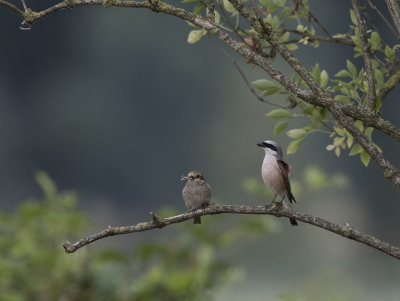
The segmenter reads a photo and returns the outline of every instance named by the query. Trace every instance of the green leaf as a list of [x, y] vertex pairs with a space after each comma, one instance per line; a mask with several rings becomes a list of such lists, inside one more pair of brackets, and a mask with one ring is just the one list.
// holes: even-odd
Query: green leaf
[[351, 9], [350, 12], [350, 17], [353, 24], [357, 25], [357, 19], [356, 21], [355, 13], [353, 9]]
[[319, 83], [320, 83], [321, 75], [321, 70], [319, 64], [317, 63], [312, 69], [311, 73], [314, 79]]
[[335, 127], [334, 128], [335, 132], [341, 136], [345, 136], [345, 132], [343, 128]]
[[279, 119], [281, 118], [292, 117], [293, 115], [290, 111], [283, 109], [275, 109], [266, 114], [267, 117]]
[[332, 36], [334, 37], [332, 38], [338, 39], [342, 39], [346, 38], [346, 34], [336, 34]]
[[355, 47], [355, 50], [359, 52], [361, 52], [361, 47], [360, 49], [361, 41], [361, 40], [359, 36], [351, 36], [351, 39], [357, 47]]
[[350, 72], [344, 69], [343, 69], [341, 70], [335, 74], [335, 77], [350, 77], [351, 79], [352, 75], [349, 73]]
[[341, 151], [340, 147], [336, 147], [335, 150], [335, 155], [338, 157], [340, 157], [340, 153]]
[[276, 124], [274, 128], [274, 135], [276, 136], [280, 134], [283, 130], [285, 130], [288, 125], [289, 122], [287, 121], [281, 121], [277, 123]]
[[215, 18], [215, 22], [216, 24], [220, 24], [221, 17], [220, 13], [216, 10], [214, 12]]
[[200, 3], [194, 8], [193, 13], [196, 15], [200, 15], [202, 11], [205, 6], [203, 3]]
[[320, 83], [322, 87], [326, 87], [327, 84], [329, 79], [328, 73], [324, 70], [323, 69], [320, 75], [321, 81], [321, 83]]
[[331, 144], [332, 145], [327, 145], [326, 148], [329, 152], [330, 151], [334, 149], [335, 147], [335, 146]]
[[361, 145], [357, 143], [357, 144], [354, 145], [350, 151], [349, 154], [351, 156], [361, 153], [363, 150], [362, 146]]
[[359, 94], [357, 93], [355, 89], [351, 89], [353, 90], [349, 90], [350, 94], [353, 99], [358, 100], [360, 99]]
[[353, 136], [349, 135], [351, 136], [348, 136], [347, 141], [347, 146], [349, 149], [352, 145], [354, 140]]
[[356, 127], [362, 132], [364, 131], [364, 126], [362, 122], [363, 121], [357, 120], [355, 123]]
[[366, 152], [364, 151], [366, 150], [363, 150], [360, 155], [360, 158], [363, 164], [367, 167], [370, 161], [370, 155]]
[[286, 134], [288, 137], [295, 139], [299, 139], [304, 137], [306, 133], [307, 132], [303, 129], [294, 129], [287, 131]]
[[272, 81], [265, 79], [261, 79], [253, 82], [252, 83], [253, 86], [260, 90], [266, 90], [268, 89], [277, 87], [277, 85]]
[[267, 89], [265, 89], [265, 91], [260, 95], [263, 96], [269, 96], [275, 94], [280, 91], [281, 91], [281, 88], [277, 86], [273, 87], [271, 87]]
[[230, 13], [235, 14], [237, 13], [237, 11], [231, 3], [227, 0], [223, 0], [223, 5], [226, 11]]
[[371, 136], [374, 128], [372, 127], [367, 127], [369, 128], [365, 129], [365, 132], [364, 132], [367, 137], [371, 139]]
[[372, 50], [375, 50], [379, 48], [380, 47], [381, 39], [378, 33], [374, 31], [373, 33], [372, 31], [371, 38], [371, 46]]
[[297, 44], [293, 43], [289, 44], [286, 45], [286, 46], [288, 50], [293, 51], [299, 48]]
[[279, 41], [283, 42], [287, 42], [285, 41], [289, 40], [290, 34], [290, 32], [285, 32], [284, 34], [279, 37]]
[[355, 66], [350, 60], [346, 60], [346, 62], [347, 68], [352, 76], [356, 76], [357, 74], [357, 70]]
[[337, 100], [341, 102], [341, 103], [350, 104], [351, 102], [351, 100], [349, 96], [341, 95], [336, 95], [335, 98]]
[[384, 82], [384, 78], [383, 74], [380, 69], [374, 69], [374, 76], [378, 84], [383, 84]]
[[394, 50], [388, 46], [386, 45], [385, 49], [384, 50], [385, 56], [390, 59], [393, 59], [395, 55], [395, 50]]
[[198, 30], [194, 30], [190, 31], [188, 36], [187, 40], [189, 44], [194, 44], [198, 42], [207, 32], [205, 29], [202, 29]]
[[343, 143], [346, 137], [337, 137], [334, 139], [334, 143], [333, 144], [338, 147]]
[[380, 153], [382, 153], [383, 152], [380, 146], [375, 143], [372, 144], [377, 148]]
[[301, 138], [296, 140], [295, 140], [290, 143], [287, 148], [287, 152], [288, 156], [289, 154], [293, 154], [297, 151], [300, 146], [300, 145], [303, 140], [303, 138]]

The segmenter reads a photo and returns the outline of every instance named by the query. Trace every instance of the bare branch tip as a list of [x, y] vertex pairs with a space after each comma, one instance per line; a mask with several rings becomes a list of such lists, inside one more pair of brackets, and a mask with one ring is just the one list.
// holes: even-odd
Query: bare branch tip
[[63, 247], [65, 252], [68, 254], [75, 252], [76, 249], [75, 248], [69, 241], [67, 241], [63, 243]]

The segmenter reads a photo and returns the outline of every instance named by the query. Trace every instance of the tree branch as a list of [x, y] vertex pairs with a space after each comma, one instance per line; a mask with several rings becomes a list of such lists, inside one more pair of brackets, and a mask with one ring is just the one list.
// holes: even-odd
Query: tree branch
[[0, 5], [7, 7], [13, 11], [15, 12], [22, 17], [24, 17], [24, 12], [14, 5], [6, 1], [2, 0], [0, 0]]
[[[355, 45], [353, 41], [349, 39], [340, 38], [342, 39], [331, 37], [315, 36], [309, 35], [307, 31], [303, 32], [299, 31], [295, 29], [284, 29], [277, 32], [282, 33], [288, 32], [296, 34], [302, 36], [302, 38], [307, 38], [309, 42], [319, 41], [323, 42], [341, 44], [354, 47]], [[294, 40], [289, 40], [283, 43], [285, 44], [297, 42], [301, 39], [292, 39]]]
[[396, 0], [386, 0], [386, 3], [391, 16], [396, 28], [398, 33], [400, 34], [400, 11], [399, 6]]
[[375, 87], [374, 78], [370, 56], [370, 45], [369, 45], [365, 27], [358, 4], [358, 0], [351, 0], [352, 5], [354, 10], [358, 28], [360, 34], [361, 46], [362, 53], [364, 61], [365, 68], [368, 85], [368, 101], [366, 105], [367, 110], [372, 111], [370, 112], [375, 112], [376, 102], [376, 92]]
[[276, 204], [272, 205], [260, 206], [230, 205], [214, 204], [204, 209], [199, 209], [170, 217], [162, 218], [151, 212], [152, 221], [139, 223], [135, 225], [116, 227], [109, 226], [103, 231], [85, 237], [73, 243], [67, 241], [63, 245], [66, 253], [72, 253], [76, 251], [80, 248], [98, 240], [111, 236], [146, 231], [157, 228], [160, 229], [166, 226], [186, 221], [196, 216], [223, 214], [227, 213], [232, 214], [244, 214], [267, 215], [272, 215], [278, 217], [290, 217], [303, 222], [326, 230], [344, 237], [358, 242], [364, 244], [400, 260], [400, 248], [394, 246], [388, 243], [382, 241], [368, 234], [363, 233], [346, 223], [342, 225], [337, 224], [318, 217], [303, 213], [294, 211], [286, 211], [283, 207]]
[[367, 0], [368, 5], [378, 14], [387, 26], [398, 39], [400, 37], [399, 34], [393, 28], [388, 20], [377, 7], [373, 4], [371, 0]]
[[364, 125], [372, 127], [386, 134], [396, 140], [400, 142], [400, 129], [390, 122], [382, 118], [370, 113], [369, 111], [361, 110], [356, 107], [352, 105], [345, 104], [341, 104], [340, 107], [341, 110], [346, 116], [362, 121]]

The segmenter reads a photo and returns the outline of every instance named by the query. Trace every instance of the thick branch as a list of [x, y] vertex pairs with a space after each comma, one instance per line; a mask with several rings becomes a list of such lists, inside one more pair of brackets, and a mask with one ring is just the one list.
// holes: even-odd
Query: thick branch
[[400, 142], [400, 128], [399, 128], [390, 122], [382, 118], [370, 113], [369, 111], [361, 110], [356, 107], [352, 105], [343, 104], [339, 106], [341, 110], [346, 116], [362, 121], [364, 125], [372, 127], [386, 134], [396, 140]]
[[148, 222], [142, 222], [135, 225], [119, 227], [108, 227], [104, 230], [81, 239], [75, 243], [65, 242], [63, 245], [66, 253], [72, 253], [82, 247], [100, 239], [110, 236], [137, 232], [141, 232], [157, 228], [159, 229], [172, 224], [184, 222], [196, 216], [222, 214], [226, 213], [237, 214], [246, 214], [269, 215], [280, 217], [291, 217], [308, 224], [321, 228], [339, 235], [356, 241], [364, 244], [400, 260], [400, 248], [394, 246], [380, 240], [370, 235], [361, 232], [346, 223], [342, 225], [330, 222], [321, 218], [307, 214], [293, 211], [286, 211], [283, 207], [278, 205], [258, 206], [230, 205], [221, 205], [212, 205], [204, 210], [200, 209], [194, 212], [193, 211], [170, 217], [162, 218], [152, 213], [152, 221]]
[[375, 112], [376, 100], [376, 92], [375, 87], [374, 78], [370, 56], [370, 48], [365, 27], [360, 11], [357, 0], [351, 0], [352, 5], [354, 10], [358, 28], [360, 34], [362, 54], [363, 56], [366, 74], [367, 79], [368, 83], [368, 101], [366, 107], [370, 112]]

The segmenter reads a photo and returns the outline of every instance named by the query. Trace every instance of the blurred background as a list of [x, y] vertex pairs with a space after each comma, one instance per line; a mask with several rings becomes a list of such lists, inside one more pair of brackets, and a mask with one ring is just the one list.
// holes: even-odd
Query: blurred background
[[[201, 170], [212, 187], [214, 201], [229, 204], [266, 204], [271, 200], [262, 183], [260, 169], [264, 154], [255, 143], [273, 138], [285, 148], [291, 140], [284, 135], [273, 137], [274, 121], [265, 116], [273, 107], [260, 102], [253, 96], [232, 64], [218, 48], [218, 41], [205, 37], [195, 45], [187, 44], [187, 35], [192, 28], [179, 19], [138, 9], [83, 7], [58, 12], [37, 22], [30, 31], [20, 31], [20, 18], [5, 7], [0, 7], [1, 55], [0, 72], [0, 195], [2, 218], [2, 259], [3, 287], [11, 290], [3, 300], [107, 300], [107, 296], [119, 300], [244, 300], [399, 300], [400, 266], [395, 259], [365, 246], [304, 224], [292, 229], [285, 218], [205, 217], [201, 228], [195, 229], [190, 222], [160, 230], [105, 239], [71, 255], [64, 254], [61, 243], [112, 225], [134, 224], [149, 219], [148, 211], [170, 214], [186, 211], [180, 194], [184, 184], [179, 177], [191, 170]], [[298, 202], [294, 208], [338, 223], [348, 222], [357, 228], [395, 245], [400, 245], [398, 213], [400, 209], [399, 194], [373, 162], [366, 169], [357, 158], [344, 154], [339, 158], [324, 149], [330, 142], [329, 135], [315, 134], [306, 139], [296, 154], [284, 157], [293, 167], [292, 177]], [[320, 48], [306, 47], [295, 52], [309, 69], [317, 62], [331, 75], [344, 68], [348, 57], [352, 57], [352, 49], [339, 45], [321, 45]], [[313, 14], [332, 32], [347, 32], [350, 1], [315, 1], [309, 1]], [[49, 294], [39, 279], [29, 292], [18, 291], [32, 274], [42, 269], [44, 279], [58, 268], [60, 272], [49, 279], [60, 279]], [[394, 165], [400, 166], [399, 145], [383, 135], [374, 134], [374, 138]], [[397, 89], [392, 92], [384, 106], [383, 117], [398, 124]], [[266, 78], [265, 74], [231, 53], [239, 63], [249, 81]], [[52, 1], [32, 3], [35, 10], [47, 7]], [[171, 287], [179, 293], [166, 299], [166, 287]], [[185, 273], [168, 274], [180, 265], [184, 265]], [[160, 279], [176, 279], [177, 283], [163, 284]], [[35, 257], [41, 247], [50, 248], [39, 257]], [[294, 128], [303, 122], [295, 120], [288, 127]], [[192, 295], [179, 294], [180, 290], [191, 290]], [[377, 26], [390, 37], [378, 19]], [[353, 60], [360, 67], [363, 61], [360, 57]], [[191, 276], [194, 282], [182, 285]], [[49, 235], [42, 234], [57, 225]], [[251, 238], [244, 234], [245, 229], [252, 233]], [[59, 284], [69, 280], [71, 287]]]

